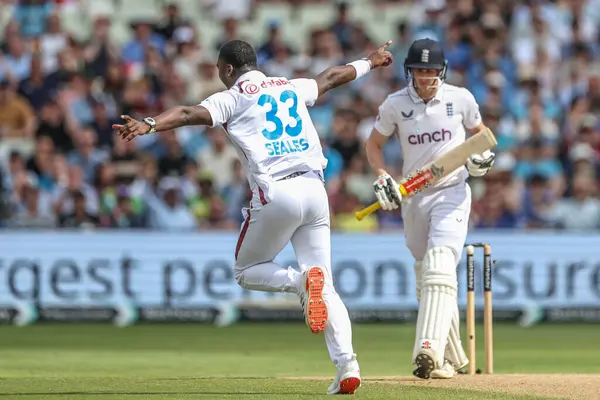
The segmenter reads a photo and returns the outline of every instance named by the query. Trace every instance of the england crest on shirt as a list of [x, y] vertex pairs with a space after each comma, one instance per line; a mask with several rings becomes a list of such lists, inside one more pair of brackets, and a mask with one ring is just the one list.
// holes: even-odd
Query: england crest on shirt
[[453, 117], [453, 104], [452, 102], [448, 102], [447, 104], [446, 102], [446, 112], [448, 117]]

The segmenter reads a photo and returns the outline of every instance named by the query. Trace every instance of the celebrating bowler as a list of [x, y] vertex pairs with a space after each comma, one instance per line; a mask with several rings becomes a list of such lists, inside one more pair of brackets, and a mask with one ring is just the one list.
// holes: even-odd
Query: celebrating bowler
[[[323, 180], [323, 171], [327, 163], [322, 150], [318, 134], [311, 120], [307, 107], [314, 105], [318, 98], [331, 89], [366, 75], [372, 69], [391, 64], [391, 55], [386, 49], [392, 42], [387, 43], [364, 59], [329, 68], [313, 79], [288, 79], [284, 77], [268, 77], [257, 69], [257, 56], [251, 45], [239, 40], [234, 40], [222, 45], [217, 63], [220, 80], [229, 88], [211, 96], [196, 106], [180, 106], [168, 110], [156, 117], [138, 121], [124, 115], [125, 125], [114, 125], [124, 139], [131, 140], [136, 136], [191, 125], [222, 126], [236, 149], [246, 169], [248, 181], [253, 194], [250, 207], [243, 210], [245, 218], [235, 251], [234, 276], [241, 287], [255, 291], [297, 293], [300, 297], [307, 324], [314, 333], [324, 332], [326, 344], [331, 358], [337, 368], [337, 375], [328, 390], [329, 394], [353, 394], [361, 383], [359, 366], [353, 349], [351, 325], [347, 309], [334, 287], [331, 269], [329, 203]], [[285, 268], [274, 262], [275, 258], [291, 240], [300, 269]]]

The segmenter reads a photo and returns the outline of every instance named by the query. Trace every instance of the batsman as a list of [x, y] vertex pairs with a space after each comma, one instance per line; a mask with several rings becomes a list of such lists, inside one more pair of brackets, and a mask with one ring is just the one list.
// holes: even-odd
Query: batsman
[[382, 148], [391, 135], [399, 135], [403, 158], [403, 172], [414, 171], [466, 141], [466, 132], [477, 134], [485, 129], [475, 97], [466, 89], [445, 83], [448, 62], [439, 43], [430, 39], [419, 39], [411, 44], [403, 66], [408, 86], [389, 95], [381, 105], [374, 127], [366, 144], [366, 152], [370, 165], [378, 176], [373, 185], [376, 197], [383, 210], [394, 210], [401, 206], [407, 246], [415, 260], [416, 290], [419, 307], [412, 361], [415, 367], [413, 374], [422, 379], [449, 379], [469, 363], [462, 346], [459, 330], [460, 323], [457, 296], [457, 269], [467, 234], [471, 203], [471, 190], [466, 180], [468, 176], [480, 177], [486, 174], [494, 163], [495, 155], [490, 151], [471, 155], [465, 165], [412, 197], [403, 199], [398, 184], [386, 170]]

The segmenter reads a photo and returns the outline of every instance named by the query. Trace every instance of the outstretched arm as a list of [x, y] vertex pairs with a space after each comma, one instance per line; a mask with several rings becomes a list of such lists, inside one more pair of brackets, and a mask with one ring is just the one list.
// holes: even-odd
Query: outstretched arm
[[[209, 97], [200, 104], [193, 106], [177, 106], [170, 109], [153, 118], [156, 132], [165, 131], [189, 125], [204, 125], [213, 126], [225, 123], [230, 118], [236, 105], [236, 99], [227, 91], [216, 93]], [[129, 141], [138, 136], [144, 135], [152, 132], [151, 125], [143, 121], [138, 121], [126, 115], [120, 116], [125, 120], [125, 124], [114, 124], [113, 129], [117, 130], [122, 139]]]
[[156, 131], [164, 131], [178, 128], [183, 126], [194, 125], [212, 125], [212, 117], [206, 108], [202, 106], [197, 105], [193, 106], [177, 106], [167, 110], [154, 118], [156, 125]]
[[[212, 125], [212, 117], [206, 108], [202, 106], [176, 106], [164, 112], [153, 118], [156, 124], [155, 132], [166, 131], [189, 125]], [[125, 120], [125, 124], [115, 124], [111, 127], [118, 131], [121, 138], [130, 141], [137, 136], [144, 135], [150, 133], [151, 126], [142, 121], [138, 121], [127, 115], [122, 115], [121, 118]]]
[[328, 68], [315, 78], [318, 88], [318, 93], [319, 97], [328, 91], [363, 76], [371, 70], [383, 66], [389, 66], [392, 62], [392, 56], [390, 52], [386, 50], [393, 42], [390, 40], [368, 56], [366, 59], [354, 61], [355, 62], [342, 66], [336, 66]]

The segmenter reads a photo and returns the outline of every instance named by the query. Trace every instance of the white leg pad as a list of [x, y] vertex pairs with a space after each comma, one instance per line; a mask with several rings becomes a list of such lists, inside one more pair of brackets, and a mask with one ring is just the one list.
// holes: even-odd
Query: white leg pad
[[433, 352], [438, 368], [443, 365], [446, 346], [457, 301], [457, 287], [456, 264], [454, 252], [450, 248], [445, 247], [434, 247], [428, 250], [422, 264], [422, 285], [418, 316], [415, 348], [419, 350], [426, 349]]
[[414, 268], [416, 285], [416, 295], [417, 301], [420, 301], [421, 290], [422, 274], [422, 262], [417, 260], [414, 264]]
[[454, 313], [453, 315], [445, 353], [445, 357], [453, 363], [456, 369], [460, 369], [467, 365], [469, 361], [462, 345], [460, 334], [460, 320], [458, 304], [456, 304]]
[[[416, 285], [416, 298], [419, 303], [420, 301], [421, 293], [422, 271], [422, 262], [417, 260], [414, 264], [415, 279]], [[414, 342], [413, 355], [412, 359], [415, 359], [420, 349], [418, 340]], [[419, 322], [417, 322], [417, 326], [419, 326]], [[419, 319], [420, 313], [418, 317]]]

